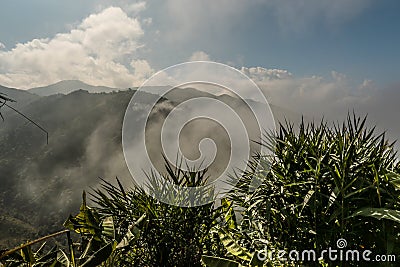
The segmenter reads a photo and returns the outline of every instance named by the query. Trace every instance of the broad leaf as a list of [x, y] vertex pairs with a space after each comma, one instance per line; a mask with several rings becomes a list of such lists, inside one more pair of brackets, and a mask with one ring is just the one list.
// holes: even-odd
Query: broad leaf
[[250, 262], [252, 258], [252, 254], [245, 248], [241, 247], [232, 236], [230, 233], [220, 228], [219, 232], [219, 236], [222, 243], [229, 253], [243, 260]]
[[349, 217], [349, 218], [357, 216], [363, 216], [372, 217], [380, 220], [382, 219], [386, 219], [394, 221], [398, 223], [400, 223], [400, 211], [383, 208], [364, 208], [357, 211]]

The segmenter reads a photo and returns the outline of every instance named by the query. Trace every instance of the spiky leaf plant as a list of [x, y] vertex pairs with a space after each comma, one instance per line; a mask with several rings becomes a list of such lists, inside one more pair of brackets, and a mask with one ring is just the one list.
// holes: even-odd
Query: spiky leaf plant
[[[116, 252], [112, 255], [113, 261], [109, 266], [201, 266], [201, 258], [203, 254], [218, 256], [224, 255], [224, 247], [220, 244], [218, 235], [211, 232], [221, 216], [221, 208], [214, 207], [213, 203], [202, 206], [188, 208], [165, 204], [146, 194], [142, 189], [136, 188], [125, 190], [120, 183], [116, 186], [104, 181], [101, 188], [94, 191], [93, 197], [98, 206], [97, 210], [101, 217], [113, 217], [116, 235], [115, 239], [119, 241]], [[167, 166], [168, 174], [164, 177], [172, 183], [178, 183], [182, 186], [199, 185], [206, 183], [206, 171], [196, 172], [184, 171]]]
[[[319, 124], [302, 122], [297, 129], [289, 123], [281, 125], [275, 136], [275, 157], [266, 158], [259, 155], [250, 165], [250, 170], [242, 177], [235, 190], [230, 197], [242, 211], [243, 219], [240, 225], [240, 232], [245, 234], [243, 244], [251, 250], [262, 249], [266, 244], [270, 249], [303, 250], [313, 249], [321, 251], [329, 247], [336, 248], [336, 241], [342, 237], [346, 240], [348, 249], [370, 250], [377, 254], [400, 254], [399, 226], [400, 218], [400, 167], [392, 144], [385, 139], [385, 134], [376, 134], [375, 129], [366, 127], [366, 118], [362, 119], [349, 115], [344, 124], [330, 127], [323, 121]], [[249, 194], [249, 188], [254, 175], [262, 180], [261, 186]], [[358, 266], [359, 262], [347, 262], [346, 264]], [[307, 267], [314, 264], [308, 262]]]

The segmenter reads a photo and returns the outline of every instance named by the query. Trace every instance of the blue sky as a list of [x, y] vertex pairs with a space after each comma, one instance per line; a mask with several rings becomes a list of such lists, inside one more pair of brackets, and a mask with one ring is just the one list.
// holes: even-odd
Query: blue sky
[[[153, 71], [188, 60], [195, 51], [203, 51], [210, 59], [236, 66], [257, 67], [287, 70], [297, 77], [317, 75], [329, 78], [332, 71], [343, 73], [355, 84], [369, 79], [381, 86], [387, 86], [399, 83], [400, 57], [400, 17], [397, 13], [400, 9], [400, 2], [393, 0], [371, 1], [365, 0], [348, 0], [326, 1], [321, 0], [297, 1], [258, 0], [250, 1], [231, 0], [203, 1], [189, 1], [175, 0], [138, 2], [126, 1], [101, 1], [3, 0], [0, 5], [0, 42], [5, 46], [0, 53], [10, 52], [17, 44], [25, 44], [35, 39], [53, 38], [60, 33], [67, 33], [76, 27], [91, 14], [97, 14], [111, 6], [121, 7], [128, 16], [139, 21], [142, 32], [135, 41], [141, 47], [130, 51], [130, 59], [135, 58], [145, 61]], [[4, 58], [0, 65], [0, 73], [6, 74], [23, 73], [28, 71], [14, 66]], [[8, 80], [3, 79], [3, 84], [18, 87], [29, 87], [29, 84], [13, 81], [13, 75], [8, 75]], [[75, 78], [70, 72], [64, 79]], [[54, 80], [62, 79], [62, 76], [54, 76]], [[39, 85], [39, 81], [32, 81], [32, 85]]]

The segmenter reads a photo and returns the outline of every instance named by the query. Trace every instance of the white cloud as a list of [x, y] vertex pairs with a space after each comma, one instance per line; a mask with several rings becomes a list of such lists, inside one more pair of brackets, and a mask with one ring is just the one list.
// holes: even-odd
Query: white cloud
[[[362, 117], [368, 115], [367, 125], [372, 126], [377, 126], [377, 132], [387, 131], [387, 137], [393, 141], [399, 138], [400, 134], [400, 124], [396, 123], [400, 115], [400, 111], [397, 103], [400, 96], [400, 83], [386, 88], [380, 88], [372, 81], [367, 79], [359, 83], [355, 82], [344, 74], [334, 71], [331, 72], [331, 77], [312, 76], [306, 77], [296, 77], [293, 75], [284, 75], [280, 76], [274, 75], [283, 73], [290, 74], [285, 70], [257, 68], [242, 68], [242, 71], [252, 78], [264, 93], [270, 104], [283, 108], [283, 115], [287, 118], [293, 122], [298, 123], [303, 114], [306, 120], [314, 120], [317, 122], [323, 118], [329, 123], [340, 122], [344, 121], [349, 113], [355, 112], [356, 115]], [[400, 149], [400, 145], [396, 145], [396, 149]], [[283, 119], [282, 115], [278, 118]]]
[[376, 88], [375, 84], [372, 80], [366, 79], [365, 79], [359, 87], [360, 90], [374, 90], [372, 89]]
[[346, 80], [347, 78], [345, 74], [337, 72], [338, 71], [331, 71], [332, 78], [337, 81], [340, 82], [342, 82]]
[[45, 85], [65, 79], [78, 79], [94, 85], [98, 84], [116, 87], [130, 87], [140, 84], [143, 78], [140, 67], [145, 68], [144, 72], [151, 70], [150, 66], [143, 61], [133, 69], [128, 63], [136, 58], [138, 51], [143, 45], [139, 42], [144, 33], [138, 19], [130, 17], [120, 7], [109, 7], [98, 13], [90, 15], [68, 33], [61, 33], [52, 38], [40, 39], [35, 39], [26, 43], [19, 43], [10, 51], [0, 51], [0, 84], [20, 88], [27, 88]]
[[0, 49], [5, 49], [6, 47], [1, 41], [0, 44]]
[[142, 11], [146, 9], [146, 2], [143, 1], [132, 3], [129, 1], [125, 1], [125, 3], [121, 5], [124, 10], [128, 13], [133, 15], [137, 15]]
[[254, 67], [246, 68], [248, 67], [243, 67], [242, 66], [241, 71], [242, 72], [248, 76], [253, 80], [256, 82], [261, 82], [270, 80], [281, 79], [288, 79], [292, 78], [292, 74], [286, 70], [274, 69], [268, 69], [260, 67]]
[[143, 24], [147, 26], [150, 26], [151, 25], [153, 21], [151, 17], [146, 17], [148, 18], [144, 18], [142, 21], [142, 25]]
[[210, 60], [210, 56], [206, 53], [202, 51], [197, 51], [195, 52], [190, 56], [189, 61], [208, 61]]
[[121, 0], [99, 0], [97, 6], [97, 10], [100, 11], [105, 9], [110, 6], [114, 6], [119, 7], [127, 14], [131, 16], [135, 17], [139, 16], [142, 11], [146, 10], [147, 6], [146, 1], [141, 1]]
[[130, 64], [130, 65], [134, 70], [134, 75], [136, 78], [144, 81], [144, 80], [149, 78], [154, 72], [154, 71], [146, 60], [140, 59], [142, 60], [133, 60]]
[[[344, 74], [334, 71], [331, 72], [331, 77], [312, 76], [306, 77], [296, 77], [287, 70], [273, 69], [268, 69], [260, 67], [242, 67], [241, 71], [252, 79], [260, 88], [264, 93], [270, 103], [293, 111], [299, 114], [303, 114], [310, 117], [319, 118], [324, 116], [331, 119], [336, 119], [340, 116], [346, 115], [346, 113], [368, 101], [372, 94], [377, 91], [372, 81], [367, 80], [357, 85]], [[368, 88], [368, 90], [360, 90], [360, 88]]]

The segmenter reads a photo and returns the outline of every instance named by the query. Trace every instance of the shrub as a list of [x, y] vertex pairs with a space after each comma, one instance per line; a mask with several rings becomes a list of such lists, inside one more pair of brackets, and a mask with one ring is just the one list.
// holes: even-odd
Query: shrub
[[[374, 253], [399, 254], [399, 235], [400, 209], [399, 204], [400, 190], [400, 168], [393, 147], [385, 138], [385, 134], [375, 134], [375, 129], [366, 128], [366, 119], [348, 116], [347, 121], [340, 126], [336, 125], [330, 128], [325, 122], [306, 124], [302, 122], [297, 132], [292, 124], [281, 125], [275, 137], [275, 156], [268, 158], [258, 155], [250, 164], [250, 171], [246, 172], [230, 197], [242, 211], [243, 219], [240, 226], [240, 232], [246, 233], [246, 246], [252, 250], [263, 248], [267, 242], [270, 248], [275, 248], [300, 251], [310, 249], [321, 251], [330, 247], [336, 248], [336, 241], [341, 238], [347, 239], [348, 249], [371, 249]], [[261, 185], [253, 192], [249, 192], [251, 180], [255, 177], [262, 180]]]

